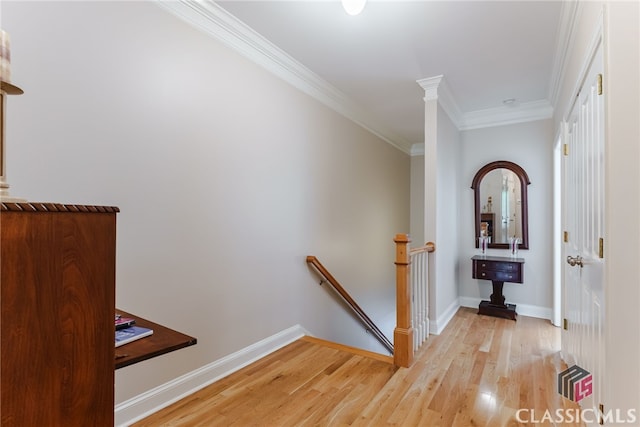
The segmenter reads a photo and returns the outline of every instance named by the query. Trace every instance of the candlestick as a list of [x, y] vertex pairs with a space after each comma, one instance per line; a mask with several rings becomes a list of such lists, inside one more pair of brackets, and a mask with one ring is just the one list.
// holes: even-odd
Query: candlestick
[[511, 254], [513, 257], [517, 257], [518, 253], [519, 238], [518, 238], [514, 236], [509, 238], [509, 246]]
[[9, 36], [5, 31], [0, 30], [0, 129], [0, 201], [5, 202], [24, 202], [24, 199], [9, 197], [9, 185], [6, 179], [6, 145], [5, 140], [7, 95], [20, 95], [24, 91], [18, 87], [11, 84], [10, 81], [11, 74], [10, 67], [10, 45]]
[[479, 244], [482, 254], [485, 254], [486, 251], [488, 246], [488, 237], [486, 236], [481, 235], [479, 238]]
[[11, 80], [10, 59], [11, 61], [10, 44], [10, 38], [8, 34], [4, 30], [0, 30], [0, 80], [4, 82], [10, 82]]

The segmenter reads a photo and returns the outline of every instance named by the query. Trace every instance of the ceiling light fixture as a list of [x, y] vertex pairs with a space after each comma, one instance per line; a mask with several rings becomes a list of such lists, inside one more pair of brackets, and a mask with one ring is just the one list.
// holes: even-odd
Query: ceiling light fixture
[[366, 0], [341, 0], [342, 5], [344, 9], [348, 14], [353, 16], [357, 15], [362, 12], [366, 4]]

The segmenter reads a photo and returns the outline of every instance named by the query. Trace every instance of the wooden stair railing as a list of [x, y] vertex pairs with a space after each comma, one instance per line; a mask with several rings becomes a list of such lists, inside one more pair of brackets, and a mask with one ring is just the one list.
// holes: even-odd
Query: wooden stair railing
[[[414, 298], [411, 280], [411, 255], [425, 252], [427, 253], [435, 251], [435, 244], [429, 242], [423, 247], [411, 250], [409, 247], [411, 240], [407, 234], [397, 234], [394, 239], [396, 246], [396, 327], [394, 331], [394, 362], [395, 366], [408, 367], [412, 366], [414, 353], [417, 347], [416, 341], [414, 337], [415, 331], [413, 326], [412, 305]], [[424, 295], [427, 295], [429, 289], [426, 289]]]
[[315, 256], [307, 256], [306, 261], [314, 267], [325, 279], [319, 283], [328, 282], [333, 288], [351, 308], [364, 324], [366, 327], [391, 354], [394, 354], [394, 346], [391, 342], [368, 316], [349, 294], [340, 284], [319, 261]]

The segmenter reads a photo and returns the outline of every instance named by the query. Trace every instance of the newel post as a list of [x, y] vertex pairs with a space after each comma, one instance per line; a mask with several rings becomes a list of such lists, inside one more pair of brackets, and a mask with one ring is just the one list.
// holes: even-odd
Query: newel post
[[411, 299], [409, 279], [410, 269], [410, 265], [409, 244], [411, 240], [407, 234], [397, 234], [394, 239], [396, 246], [396, 312], [397, 314], [396, 327], [394, 331], [394, 362], [396, 366], [407, 367], [411, 366], [413, 359], [413, 329], [411, 326]]

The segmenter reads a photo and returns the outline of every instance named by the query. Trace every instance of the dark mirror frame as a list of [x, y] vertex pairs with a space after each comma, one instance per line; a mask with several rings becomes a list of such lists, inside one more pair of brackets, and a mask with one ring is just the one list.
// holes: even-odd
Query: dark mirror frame
[[[528, 238], [528, 216], [527, 187], [530, 183], [529, 178], [524, 169], [515, 163], [507, 161], [502, 160], [495, 161], [484, 166], [477, 172], [473, 179], [471, 187], [474, 191], [475, 213], [475, 247], [479, 249], [480, 221], [481, 217], [480, 184], [485, 175], [494, 170], [503, 168], [511, 170], [520, 179], [521, 193], [522, 242], [519, 245], [519, 249], [529, 249]], [[509, 249], [509, 243], [489, 243], [487, 248], [502, 249]]]

